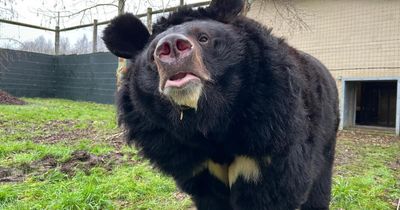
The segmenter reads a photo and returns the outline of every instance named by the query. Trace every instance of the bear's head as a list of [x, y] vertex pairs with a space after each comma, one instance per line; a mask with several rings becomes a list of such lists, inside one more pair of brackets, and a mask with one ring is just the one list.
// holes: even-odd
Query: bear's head
[[[239, 16], [244, 4], [242, 0], [214, 0], [208, 7], [195, 10], [184, 7], [166, 17], [160, 19], [153, 25], [152, 35], [137, 17], [131, 14], [121, 15], [112, 20], [109, 26], [105, 29], [103, 39], [108, 49], [114, 54], [120, 57], [131, 59], [132, 63], [130, 78], [137, 88], [150, 96], [166, 99], [175, 107], [199, 109], [201, 100], [223, 100], [232, 96], [237, 88], [231, 87], [240, 85], [240, 80], [236, 73], [239, 64], [244, 58], [245, 45], [238, 29], [231, 24]], [[221, 96], [213, 99], [213, 95]]]

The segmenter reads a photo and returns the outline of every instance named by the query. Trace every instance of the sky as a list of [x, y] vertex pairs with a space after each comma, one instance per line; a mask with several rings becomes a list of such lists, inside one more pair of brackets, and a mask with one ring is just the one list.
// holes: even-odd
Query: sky
[[[6, 8], [15, 10], [13, 17], [7, 16], [5, 17], [0, 14], [0, 18], [6, 18], [14, 21], [36, 25], [54, 29], [57, 24], [57, 11], [60, 11], [60, 28], [70, 27], [83, 24], [92, 23], [96, 18], [99, 22], [109, 20], [117, 15], [117, 7], [113, 6], [107, 6], [97, 7], [89, 11], [75, 15], [69, 16], [72, 13], [76, 13], [85, 8], [98, 4], [118, 4], [118, 0], [0, 0], [0, 7]], [[31, 41], [37, 37], [42, 35], [47, 39], [54, 41], [54, 32], [35, 29], [0, 23], [0, 47], [11, 44], [15, 46], [19, 46], [18, 42]], [[179, 0], [126, 0], [125, 11], [137, 14], [145, 13], [148, 7], [156, 9], [166, 8], [179, 5]], [[92, 27], [85, 28], [61, 33], [60, 37], [68, 37], [69, 41], [72, 45], [85, 34], [90, 41], [92, 40]], [[205, 0], [185, 0], [185, 4], [207, 1]], [[99, 26], [99, 32], [104, 29], [105, 26]]]

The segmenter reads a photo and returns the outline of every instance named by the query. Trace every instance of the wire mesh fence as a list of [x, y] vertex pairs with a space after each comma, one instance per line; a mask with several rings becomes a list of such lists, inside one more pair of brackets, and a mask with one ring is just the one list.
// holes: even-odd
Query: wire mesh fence
[[277, 4], [272, 1], [255, 1], [248, 16], [257, 20], [272, 28], [275, 35], [284, 37], [291, 45], [314, 56], [327, 66], [336, 81], [339, 92], [341, 117], [341, 128], [357, 126], [378, 126], [393, 130], [399, 135], [400, 129], [400, 1], [385, 1], [371, 0], [359, 1], [355, 0], [323, 1], [300, 0], [288, 1], [290, 5]]
[[298, 0], [293, 3], [296, 9], [295, 13], [301, 18], [301, 20], [291, 17], [291, 11], [280, 9], [272, 3], [261, 3], [257, 1], [248, 15], [273, 28], [273, 33], [279, 36], [285, 37], [290, 44], [304, 51], [313, 55], [323, 62], [329, 69], [336, 79], [351, 77], [380, 77], [400, 77], [400, 1], [381, 1], [373, 0], [359, 1], [355, 0], [343, 1], [302, 1]]

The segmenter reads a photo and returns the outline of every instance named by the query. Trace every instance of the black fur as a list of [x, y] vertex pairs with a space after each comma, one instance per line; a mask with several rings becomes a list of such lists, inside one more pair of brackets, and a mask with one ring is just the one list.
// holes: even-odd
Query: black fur
[[[260, 24], [245, 17], [237, 16], [242, 6], [241, 1], [232, 1], [231, 5], [238, 5], [232, 9], [221, 1], [213, 1], [212, 7], [195, 10], [184, 8], [157, 22], [153, 28], [153, 33], [144, 46], [135, 46], [131, 55], [133, 63], [123, 87], [118, 93], [118, 107], [120, 123], [126, 128], [128, 141], [135, 143], [145, 156], [163, 172], [173, 177], [180, 188], [191, 195], [198, 209], [261, 209], [284, 210], [300, 208], [305, 209], [329, 209], [333, 158], [338, 124], [338, 101], [336, 85], [328, 70], [316, 59], [287, 45], [284, 40], [271, 35], [270, 30]], [[184, 110], [184, 119], [180, 120], [181, 109], [158, 92], [158, 73], [152, 59], [154, 44], [160, 37], [173, 31], [190, 29], [193, 25], [212, 34], [210, 38], [211, 46], [202, 48], [204, 63], [213, 80], [206, 83], [196, 111], [192, 109]], [[255, 159], [261, 168], [261, 179], [258, 183], [247, 182], [240, 176], [231, 188], [205, 170], [193, 176], [193, 171], [208, 159], [221, 164], [230, 164], [237, 155], [244, 155]], [[137, 24], [128, 29], [126, 25], [117, 25], [115, 20], [106, 30], [104, 38], [112, 52], [127, 52], [126, 48], [119, 49], [122, 43], [129, 43], [131, 39], [144, 37], [142, 28], [137, 29]], [[271, 164], [267, 165], [263, 159], [266, 155], [271, 157]], [[128, 32], [129, 36], [118, 35], [121, 31]]]
[[127, 58], [131, 58], [144, 48], [148, 40], [150, 35], [147, 29], [140, 20], [136, 18], [131, 14], [127, 13], [127, 14], [122, 15], [117, 18], [113, 19], [103, 33], [103, 39], [106, 45], [111, 52], [116, 55], [120, 57]]

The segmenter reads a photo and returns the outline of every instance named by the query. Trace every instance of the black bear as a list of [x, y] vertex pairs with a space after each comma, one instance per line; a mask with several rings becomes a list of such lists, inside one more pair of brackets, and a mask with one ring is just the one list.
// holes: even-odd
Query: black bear
[[240, 14], [244, 4], [242, 0], [213, 0], [208, 7], [195, 9], [184, 7], [166, 17], [161, 18], [155, 23], [151, 35], [139, 19], [130, 14], [124, 14], [113, 19], [104, 31], [103, 38], [109, 50], [114, 54], [131, 60], [128, 74], [117, 96], [119, 121], [126, 129], [128, 142], [135, 144], [146, 158], [163, 172], [173, 177], [180, 188], [190, 194], [198, 210], [209, 209], [265, 209], [278, 210], [309, 209], [329, 209], [332, 169], [339, 118], [337, 89], [334, 80], [326, 68], [315, 58], [288, 45], [284, 39], [273, 36], [271, 30]]

